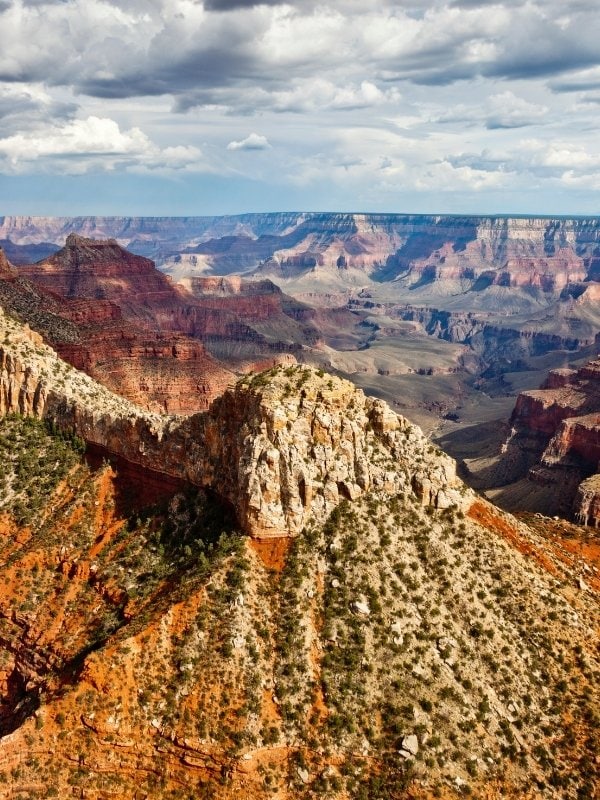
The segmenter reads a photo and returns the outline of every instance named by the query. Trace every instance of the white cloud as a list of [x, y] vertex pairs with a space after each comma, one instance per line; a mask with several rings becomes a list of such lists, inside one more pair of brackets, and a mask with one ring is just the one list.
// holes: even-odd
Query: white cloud
[[[63, 3], [43, 0], [0, 0], [0, 172], [71, 173], [110, 170], [117, 180], [130, 171], [219, 173], [219, 180], [264, 185], [265, 197], [276, 183], [289, 203], [301, 205], [285, 189], [301, 186], [312, 203], [343, 203], [369, 196], [377, 209], [382, 191], [392, 204], [400, 191], [429, 194], [432, 209], [439, 207], [437, 194], [457, 188], [479, 193], [539, 187], [541, 203], [560, 185], [584, 186], [585, 169], [596, 175], [598, 104], [600, 100], [600, 17], [594, 0], [427, 0], [364, 2], [357, 0], [294, 0], [253, 4], [248, 0], [70, 0]], [[527, 127], [538, 144], [530, 150], [520, 138]], [[251, 150], [269, 150], [269, 157], [246, 157]], [[574, 93], [565, 108], [565, 91]]]
[[76, 119], [44, 129], [39, 129], [32, 132], [22, 132], [0, 139], [0, 155], [11, 169], [17, 171], [25, 169], [36, 161], [52, 161], [61, 163], [61, 168], [73, 172], [83, 172], [95, 165], [105, 169], [113, 169], [119, 164], [134, 164], [151, 168], [165, 167], [182, 168], [200, 162], [202, 153], [195, 147], [168, 147], [161, 150], [137, 127], [122, 131], [113, 119], [90, 116], [86, 119]]
[[255, 133], [250, 133], [245, 139], [238, 141], [230, 141], [227, 146], [227, 150], [232, 151], [258, 151], [271, 149], [271, 146], [266, 137]]

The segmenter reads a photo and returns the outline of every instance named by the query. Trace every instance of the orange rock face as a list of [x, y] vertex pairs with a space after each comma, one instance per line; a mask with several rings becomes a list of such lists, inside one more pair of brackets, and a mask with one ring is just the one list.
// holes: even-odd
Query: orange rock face
[[8, 279], [13, 279], [16, 277], [16, 273], [14, 269], [8, 260], [4, 251], [0, 247], [0, 278], [5, 280]]
[[[583, 417], [600, 410], [600, 361], [594, 361], [579, 370], [564, 369], [551, 371], [546, 381], [540, 389], [523, 393], [518, 397], [512, 419], [514, 424], [551, 437], [558, 433], [559, 428], [564, 421], [574, 417]], [[570, 446], [566, 435], [562, 449], [556, 442], [548, 452], [548, 457], [559, 457], [565, 455]], [[590, 457], [598, 461], [600, 453]]]

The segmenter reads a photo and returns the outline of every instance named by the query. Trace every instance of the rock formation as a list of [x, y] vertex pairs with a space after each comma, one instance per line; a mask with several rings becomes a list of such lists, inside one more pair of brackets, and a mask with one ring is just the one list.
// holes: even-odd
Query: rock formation
[[70, 218], [0, 217], [0, 237], [22, 246], [42, 241], [61, 244], [68, 233], [74, 232], [83, 237], [105, 238], [112, 237], [135, 252], [164, 260], [168, 253], [179, 254], [186, 251], [208, 256], [210, 265], [218, 272], [240, 271], [272, 258], [285, 270], [310, 269], [322, 265], [337, 269], [379, 270], [389, 279], [410, 273], [412, 283], [437, 279], [463, 280], [478, 291], [486, 285], [528, 286], [549, 293], [559, 292], [572, 282], [583, 279], [594, 280], [600, 268], [596, 251], [600, 234], [600, 224], [596, 218], [573, 219], [439, 216], [387, 214], [281, 213], [277, 214], [251, 214], [232, 217], [192, 217], [168, 218], [86, 217]]
[[309, 367], [277, 366], [270, 373], [243, 380], [214, 401], [206, 413], [183, 418], [144, 413], [138, 407], [98, 386], [89, 377], [70, 368], [43, 344], [40, 336], [17, 326], [3, 315], [4, 343], [0, 349], [0, 413], [16, 412], [50, 419], [63, 430], [73, 430], [86, 441], [133, 464], [212, 490], [237, 509], [241, 526], [253, 537], [295, 535], [316, 515], [324, 517], [345, 497], [355, 499], [367, 491], [415, 492], [424, 504], [440, 508], [461, 504], [464, 488], [455, 476], [454, 462], [439, 451], [433, 459], [434, 448], [417, 428], [392, 412], [382, 401], [367, 397], [349, 382], [326, 376]]
[[3, 249], [0, 246], [0, 279], [5, 280], [10, 280], [16, 278], [16, 273], [14, 269], [10, 263]]
[[0, 279], [0, 301], [5, 308], [37, 330], [66, 359], [77, 368], [82, 369], [109, 388], [148, 409], [162, 412], [191, 413], [208, 408], [209, 402], [233, 380], [233, 374], [210, 355], [201, 343], [177, 333], [153, 331], [140, 320], [125, 320], [118, 304], [107, 300], [89, 299], [81, 300], [61, 298], [38, 287], [20, 276], [3, 275]]
[[[234, 379], [231, 371], [216, 359], [221, 356], [241, 372], [280, 361], [287, 351], [297, 351], [304, 342], [317, 340], [317, 335], [307, 319], [301, 319], [303, 306], [287, 297], [269, 281], [249, 282], [233, 278], [226, 289], [217, 290], [215, 280], [203, 287], [201, 278], [189, 290], [173, 284], [150, 260], [129, 253], [113, 240], [99, 241], [70, 234], [65, 247], [46, 260], [19, 269], [19, 280], [14, 287], [0, 286], [5, 304], [42, 332], [64, 358], [113, 390], [151, 410], [188, 414], [206, 409], [210, 403]], [[66, 342], [56, 317], [72, 324]], [[268, 336], [252, 325], [267, 325]], [[218, 355], [214, 358], [207, 347]]]

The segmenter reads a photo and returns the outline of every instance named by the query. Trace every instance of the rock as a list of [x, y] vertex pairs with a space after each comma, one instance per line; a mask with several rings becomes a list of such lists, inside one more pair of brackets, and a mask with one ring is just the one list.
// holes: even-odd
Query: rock
[[414, 734], [409, 734], [411, 735], [404, 736], [402, 740], [402, 749], [406, 751], [413, 756], [417, 754], [419, 750], [419, 744], [418, 737]]
[[298, 776], [302, 783], [307, 784], [310, 782], [310, 775], [307, 769], [298, 766], [296, 771]]
[[[518, 396], [511, 420], [517, 434], [515, 441], [522, 450], [529, 448], [535, 453], [535, 447], [531, 444], [537, 436], [538, 465], [529, 472], [530, 478], [537, 482], [551, 482], [554, 472], [563, 498], [573, 504], [573, 508], [578, 524], [600, 527], [600, 478], [595, 474], [579, 483], [587, 472], [596, 471], [600, 458], [600, 359], [596, 359], [577, 370], [553, 370], [539, 390], [525, 392]], [[558, 521], [559, 517], [552, 513], [552, 520]], [[529, 435], [530, 445], [525, 441]]]
[[368, 604], [365, 600], [357, 600], [352, 603], [354, 610], [363, 615], [370, 615], [370, 608]]
[[[369, 398], [347, 381], [322, 375], [312, 368], [273, 369], [268, 375], [241, 381], [214, 401], [207, 412], [184, 418], [149, 413], [102, 388], [81, 373], [71, 369], [31, 333], [0, 316], [0, 328], [13, 333], [0, 348], [0, 414], [12, 412], [47, 418], [63, 430], [76, 431], [85, 441], [133, 465], [214, 491], [237, 511], [239, 523], [246, 533], [258, 537], [297, 535], [312, 518], [324, 519], [344, 496], [344, 483], [365, 487], [376, 486], [381, 493], [394, 493], [407, 488], [407, 474], [419, 459], [418, 473], [411, 480], [423, 503], [437, 504], [440, 494], [453, 494], [466, 508], [471, 499], [456, 476], [454, 461], [443, 454], [430, 454], [428, 439], [415, 427], [399, 416], [395, 428], [389, 421], [391, 412], [381, 401]], [[376, 446], [384, 463], [396, 465], [391, 481], [389, 467], [370, 461], [370, 453]], [[292, 377], [303, 389], [290, 397], [286, 388]], [[283, 408], [287, 419], [285, 425], [279, 424]], [[361, 606], [355, 610], [368, 615], [369, 609]]]

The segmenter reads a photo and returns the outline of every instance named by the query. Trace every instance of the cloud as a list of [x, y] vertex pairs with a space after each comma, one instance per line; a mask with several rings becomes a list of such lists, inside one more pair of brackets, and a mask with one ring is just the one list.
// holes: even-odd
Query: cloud
[[187, 147], [168, 147], [161, 150], [137, 127], [122, 132], [115, 120], [91, 116], [86, 119], [75, 119], [42, 131], [20, 133], [0, 139], [0, 157], [12, 171], [22, 171], [36, 161], [53, 162], [69, 172], [80, 173], [98, 166], [103, 169], [115, 169], [118, 165], [144, 167], [148, 169], [165, 168], [180, 169], [200, 162], [201, 154], [197, 148]]
[[226, 11], [238, 9], [251, 8], [260, 5], [282, 5], [287, 0], [205, 0], [204, 6], [207, 10], [216, 11]]
[[476, 124], [484, 125], [488, 130], [520, 128], [536, 124], [543, 120], [549, 110], [546, 106], [530, 102], [521, 97], [516, 96], [513, 92], [507, 90], [501, 93], [490, 96], [484, 103], [471, 106], [462, 104], [441, 114], [436, 120], [441, 123]]
[[266, 137], [255, 133], [251, 133], [244, 139], [240, 141], [232, 141], [228, 143], [227, 150], [232, 151], [238, 151], [243, 150], [254, 151], [267, 150], [272, 148]]
[[11, 84], [0, 84], [0, 136], [10, 134], [24, 128], [30, 129], [42, 123], [72, 118], [76, 114], [78, 107], [76, 103], [54, 100], [40, 85], [22, 86]]
[[592, 3], [531, 0], [527, 2], [464, 2], [448, 6], [440, 2], [403, 4], [379, 3], [375, 9], [351, 2], [254, 3], [237, 0], [212, 0], [204, 5], [183, 0], [154, 0], [145, 4], [135, 0], [74, 0], [54, 3], [52, 15], [43, 14], [37, 6], [16, 3], [6, 11], [0, 31], [0, 78], [13, 81], [38, 80], [104, 98], [168, 94], [178, 98], [196, 92], [210, 94], [224, 87], [231, 89], [228, 106], [241, 106], [248, 87], [268, 94], [287, 91], [290, 84], [321, 76], [326, 68], [329, 80], [340, 89], [366, 81], [383, 91], [380, 80], [409, 82], [419, 85], [446, 85], [480, 76], [507, 79], [555, 78], [578, 69], [591, 69], [599, 64], [600, 19]]
[[558, 93], [575, 92], [594, 90], [600, 89], [600, 65], [589, 69], [577, 71], [566, 74], [557, 79], [550, 81], [549, 85], [552, 90]]
[[382, 89], [372, 82], [364, 80], [359, 84], [336, 85], [328, 80], [318, 77], [298, 81], [289, 88], [266, 90], [262, 88], [248, 89], [241, 102], [235, 89], [226, 88], [216, 91], [190, 93], [177, 100], [177, 110], [186, 111], [195, 107], [216, 106], [230, 113], [236, 112], [250, 115], [268, 110], [277, 113], [295, 113], [300, 114], [324, 111], [348, 111], [375, 107], [398, 103], [402, 95], [396, 87], [386, 87]]
[[[387, 0], [369, 4], [355, 0], [266, 0], [13, 0], [0, 0], [0, 171], [50, 173], [151, 171], [155, 174], [209, 171], [227, 181], [246, 180], [261, 186], [310, 187], [310, 202], [325, 202], [325, 197], [370, 197], [377, 208], [379, 196], [398, 197], [400, 191], [430, 193], [432, 207], [437, 205], [435, 181], [448, 193], [452, 184], [479, 193], [542, 186], [550, 197], [570, 170], [569, 186], [583, 185], [585, 153], [589, 170], [595, 171], [597, 114], [600, 91], [600, 16], [593, 0]], [[244, 151], [269, 149], [269, 157], [243, 157]], [[521, 138], [528, 129], [537, 146], [529, 150]], [[332, 193], [314, 192], [326, 182]]]

